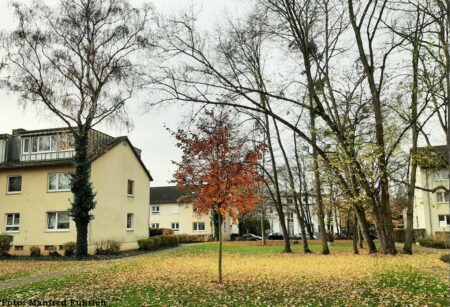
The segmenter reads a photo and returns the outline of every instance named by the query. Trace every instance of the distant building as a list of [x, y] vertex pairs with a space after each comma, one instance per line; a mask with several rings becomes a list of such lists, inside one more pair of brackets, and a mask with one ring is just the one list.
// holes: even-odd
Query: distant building
[[[75, 224], [68, 214], [72, 199], [70, 175], [74, 168], [74, 140], [67, 128], [56, 129], [30, 130], [16, 129], [10, 134], [0, 134], [0, 217], [0, 231], [14, 236], [12, 254], [28, 254], [30, 246], [39, 246], [43, 252], [61, 249], [64, 243], [76, 240], [76, 229]], [[122, 242], [122, 249], [137, 248], [136, 240], [148, 237], [148, 218], [149, 186], [152, 179], [140, 157], [140, 150], [134, 147], [127, 137], [112, 137], [92, 129], [89, 133], [89, 148], [91, 163], [91, 180], [96, 196], [96, 207], [92, 212], [92, 220], [89, 225], [88, 232], [89, 253], [94, 253], [97, 241], [116, 240]]]
[[[290, 237], [299, 236], [301, 235], [301, 229], [294, 205], [293, 199], [288, 197], [283, 197], [282, 199], [286, 226]], [[315, 195], [308, 195], [308, 197], [302, 196], [304, 205], [310, 208], [304, 213], [307, 215], [307, 219], [311, 226], [314, 237], [319, 238], [320, 236], [319, 220], [317, 214], [316, 199]], [[279, 216], [273, 205], [270, 205], [266, 217], [270, 224], [270, 232], [282, 233], [282, 231]], [[325, 216], [325, 224], [330, 227], [326, 230], [337, 234], [341, 231], [340, 226], [336, 225], [334, 212], [329, 220], [329, 216]], [[328, 196], [324, 196], [325, 201]]]
[[[173, 230], [177, 234], [207, 234], [214, 235], [214, 228], [213, 217], [211, 213], [205, 214], [200, 214], [196, 212], [192, 202], [182, 201], [183, 197], [189, 196], [189, 192], [185, 190], [181, 190], [174, 186], [164, 186], [162, 187], [154, 187], [150, 188], [150, 205], [149, 226], [152, 228], [168, 228]], [[229, 239], [232, 232], [237, 232], [235, 226], [230, 218], [224, 219], [222, 231], [224, 239]]]
[[414, 210], [413, 229], [425, 229], [427, 237], [443, 239], [445, 236], [449, 237], [450, 227], [450, 209], [449, 200], [448, 155], [446, 146], [436, 146], [429, 148], [419, 148], [416, 188], [414, 202]]

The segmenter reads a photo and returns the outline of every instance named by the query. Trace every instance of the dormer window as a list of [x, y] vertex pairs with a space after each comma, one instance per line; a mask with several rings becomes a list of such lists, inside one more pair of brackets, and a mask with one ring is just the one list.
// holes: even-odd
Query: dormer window
[[30, 138], [27, 138], [23, 139], [23, 153], [29, 153], [30, 151]]

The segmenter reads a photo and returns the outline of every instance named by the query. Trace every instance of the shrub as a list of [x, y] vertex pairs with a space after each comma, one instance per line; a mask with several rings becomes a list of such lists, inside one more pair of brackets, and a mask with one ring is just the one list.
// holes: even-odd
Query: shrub
[[162, 233], [160, 234], [165, 236], [168, 235], [174, 235], [174, 231], [172, 229], [162, 228]]
[[63, 244], [64, 256], [70, 257], [74, 255], [75, 254], [75, 250], [76, 244], [75, 242], [67, 242]]
[[160, 238], [161, 241], [160, 246], [163, 247], [169, 247], [176, 246], [178, 245], [178, 241], [177, 236], [173, 235], [162, 235], [157, 237]]
[[12, 235], [2, 234], [0, 236], [0, 254], [3, 253], [7, 253], [10, 249], [12, 245], [13, 239], [14, 238]]
[[41, 255], [41, 250], [39, 246], [31, 246], [30, 249], [30, 256], [33, 257], [40, 257]]
[[57, 251], [50, 251], [48, 255], [51, 257], [56, 257], [54, 258], [58, 257], [61, 257], [61, 253], [60, 255]]
[[450, 263], [450, 254], [444, 254], [440, 256], [440, 260], [446, 263]]
[[174, 235], [177, 237], [178, 241], [178, 243], [182, 244], [191, 243], [208, 242], [210, 237], [209, 235], [201, 234], [193, 235], [185, 234], [181, 234], [179, 235]]
[[160, 228], [149, 228], [149, 236], [151, 237], [155, 236], [162, 235], [162, 229]]
[[160, 248], [161, 244], [161, 238], [159, 237], [154, 237], [152, 238], [153, 240], [154, 247], [155, 249]]
[[439, 241], [428, 239], [420, 239], [419, 242], [421, 246], [440, 249], [445, 249], [449, 248], [445, 241]]
[[153, 238], [150, 238], [146, 239], [142, 239], [137, 241], [138, 245], [140, 250], [151, 250], [156, 249], [155, 245], [155, 241]]
[[97, 243], [97, 245], [96, 254], [103, 255], [115, 255], [119, 253], [120, 251], [121, 242], [113, 240], [108, 240], [106, 241], [101, 241]]
[[328, 242], [334, 242], [335, 238], [333, 233], [328, 231], [327, 234], [326, 232]]

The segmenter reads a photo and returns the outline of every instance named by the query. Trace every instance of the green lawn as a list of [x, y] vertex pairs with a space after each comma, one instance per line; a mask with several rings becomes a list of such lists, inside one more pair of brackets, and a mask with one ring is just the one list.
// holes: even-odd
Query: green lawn
[[[47, 300], [81, 299], [90, 300], [104, 300], [111, 306], [209, 306], [224, 305], [233, 306], [351, 305], [355, 306], [370, 305], [400, 306], [408, 304], [418, 306], [447, 306], [449, 300], [448, 281], [442, 277], [449, 267], [437, 258], [444, 252], [421, 248], [414, 256], [352, 255], [350, 242], [331, 244], [332, 255], [324, 256], [317, 254], [305, 255], [301, 253], [301, 245], [294, 245], [294, 254], [281, 254], [282, 246], [258, 246], [245, 242], [225, 243], [224, 250], [224, 284], [220, 286], [216, 283], [217, 271], [217, 243], [206, 243], [183, 246], [173, 249], [120, 259], [78, 263], [68, 262], [71, 268], [68, 275], [52, 278], [51, 273], [61, 271], [61, 262], [54, 262], [54, 269], [48, 269], [48, 275], [30, 284], [22, 284], [0, 291], [0, 298], [11, 300], [26, 301], [30, 299]], [[0, 267], [13, 263], [17, 270], [33, 275], [36, 271], [21, 269], [29, 261], [0, 261]], [[315, 243], [310, 246], [316, 251], [320, 250], [320, 244]], [[8, 280], [8, 275], [2, 275], [0, 284]], [[85, 269], [77, 273], [76, 267]]]

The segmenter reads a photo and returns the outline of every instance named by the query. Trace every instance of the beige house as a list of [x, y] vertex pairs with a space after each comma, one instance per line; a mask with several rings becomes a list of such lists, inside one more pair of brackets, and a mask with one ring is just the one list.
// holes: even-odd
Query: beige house
[[[73, 160], [74, 152], [73, 139], [66, 129], [53, 129], [28, 131], [21, 129], [13, 130], [12, 135], [6, 134], [0, 135], [0, 232], [14, 235], [12, 254], [29, 254], [29, 246], [40, 246], [42, 252], [61, 249], [64, 242], [76, 241], [76, 226], [67, 213], [72, 197], [69, 174], [73, 169]], [[96, 207], [92, 212], [92, 219], [88, 231], [89, 252], [93, 254], [97, 243], [107, 240], [116, 240], [122, 242], [122, 249], [137, 248], [136, 240], [148, 237], [148, 220], [149, 184], [152, 179], [140, 157], [140, 150], [133, 147], [127, 137], [112, 137], [95, 130], [90, 131], [91, 179], [96, 196]]]
[[[149, 226], [152, 228], [168, 228], [174, 230], [174, 234], [209, 234], [214, 237], [214, 223], [212, 218], [212, 214], [200, 214], [196, 212], [192, 203], [180, 202], [180, 198], [189, 194], [189, 192], [178, 189], [176, 186], [164, 186], [162, 187], [154, 187], [150, 188], [150, 205]], [[231, 219], [224, 219], [222, 231], [224, 239], [229, 239], [231, 235], [236, 229], [236, 225], [233, 225]]]
[[416, 188], [415, 192], [414, 209], [414, 216], [413, 229], [425, 229], [427, 237], [442, 239], [449, 236], [450, 224], [449, 183], [447, 161], [447, 150], [446, 146], [436, 146], [431, 148], [420, 148], [418, 153], [422, 153], [418, 161], [417, 176], [416, 186], [421, 188]]

